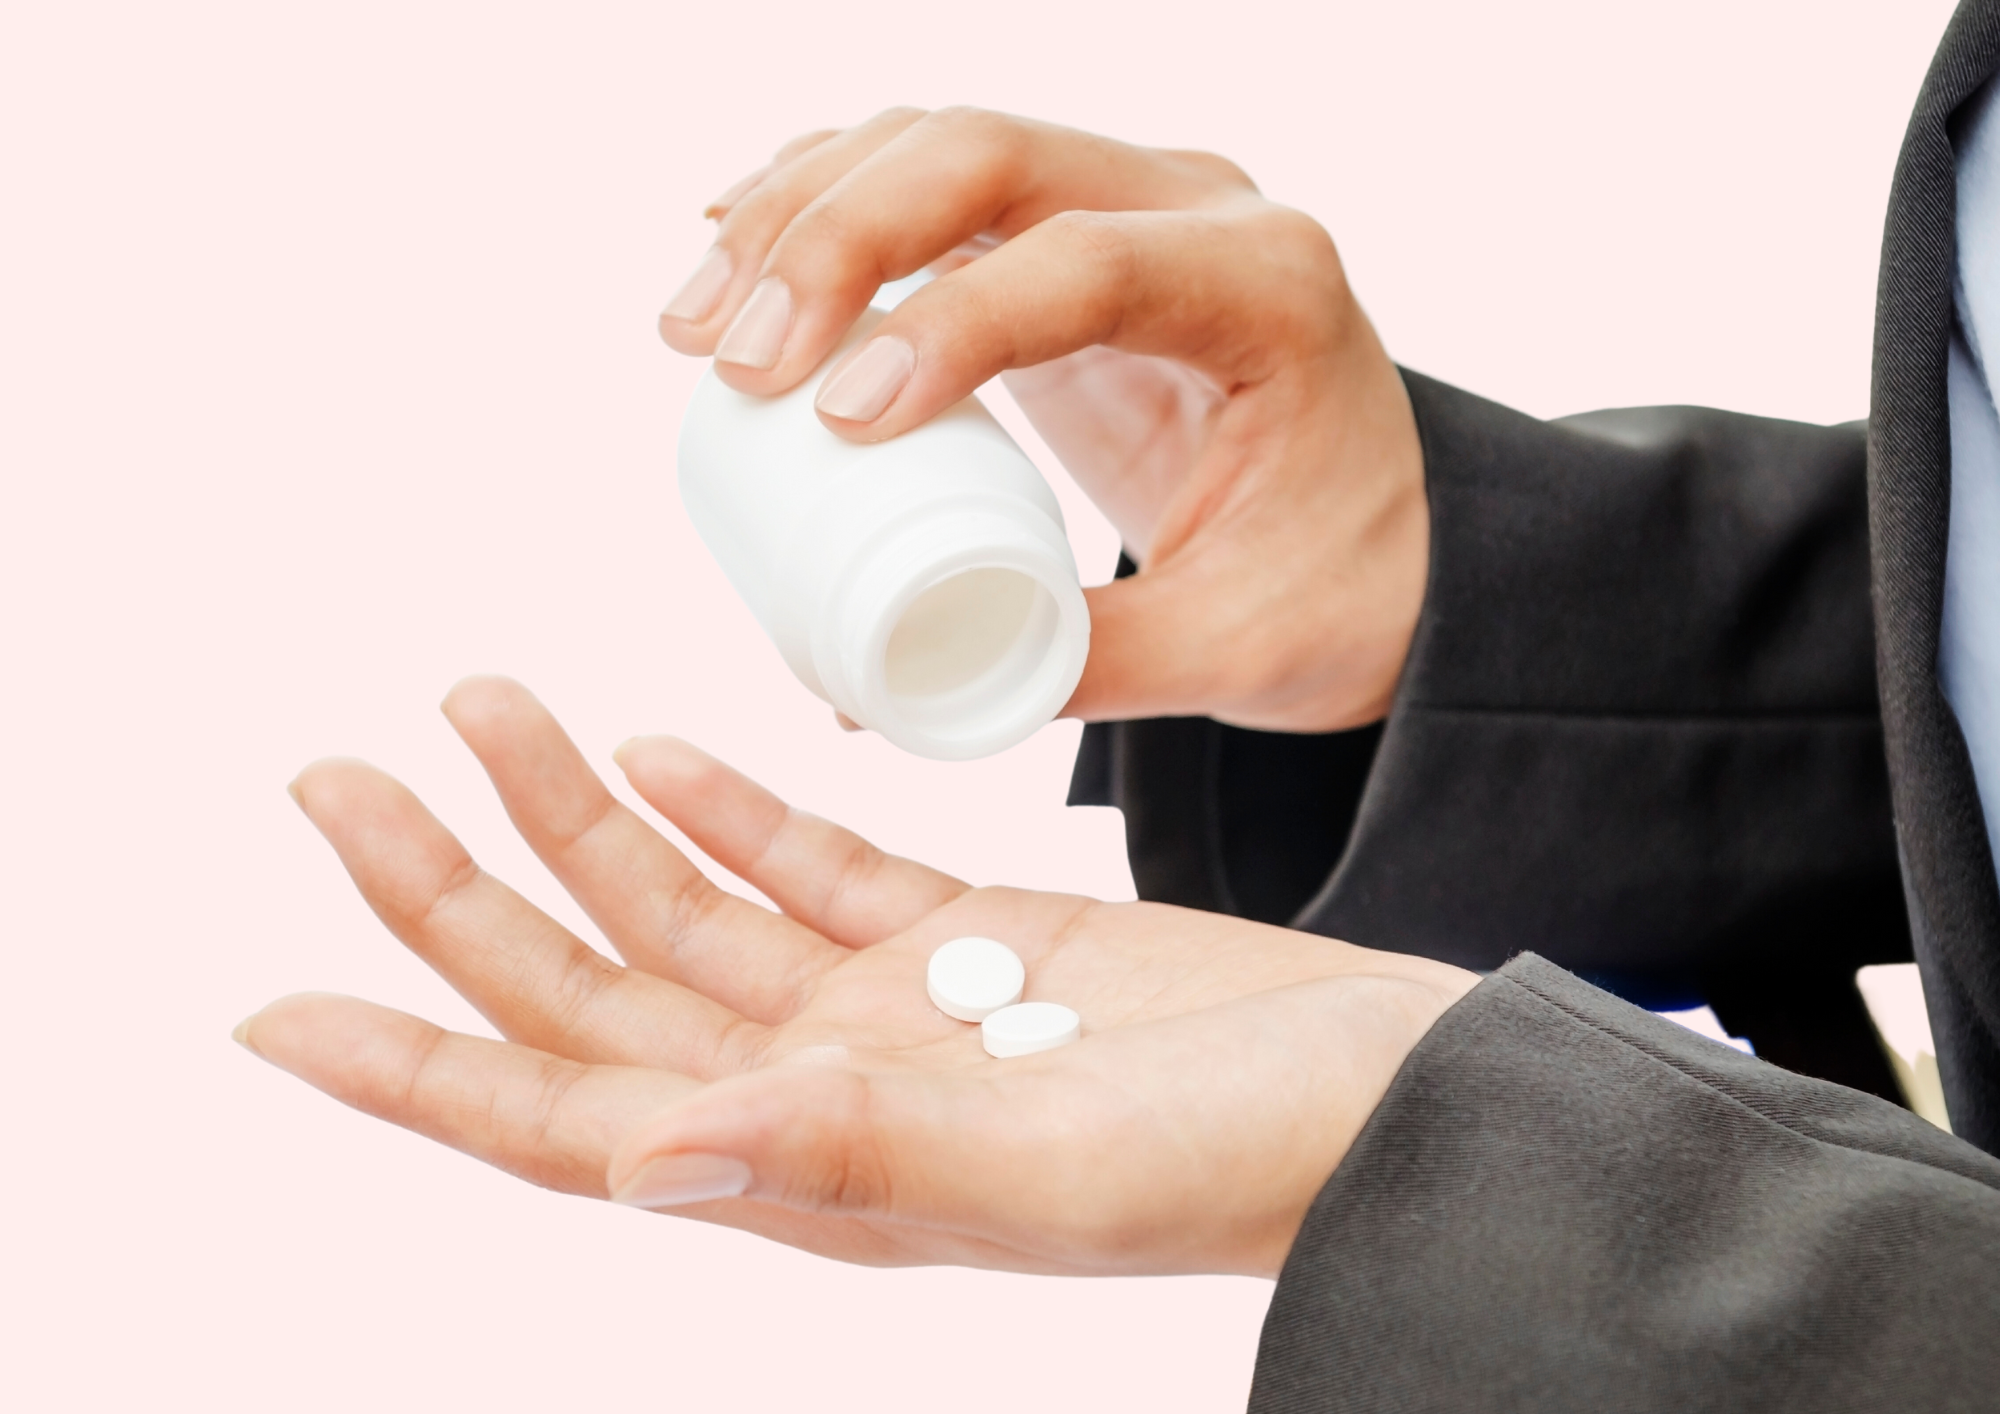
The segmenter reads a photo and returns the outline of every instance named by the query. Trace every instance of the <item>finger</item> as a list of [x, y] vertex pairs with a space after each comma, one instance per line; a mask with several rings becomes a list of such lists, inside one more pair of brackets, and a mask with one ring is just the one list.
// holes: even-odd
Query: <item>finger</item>
[[[1274, 989], [1177, 1018], [1094, 1032], [1087, 1013], [1084, 1040], [1054, 1051], [939, 1073], [769, 1069], [716, 1083], [643, 1121], [613, 1152], [607, 1180], [617, 1201], [644, 1206], [655, 1184], [669, 1184], [682, 1154], [735, 1158], [748, 1168], [747, 1197], [800, 1210], [945, 1229], [994, 1242], [1079, 1272], [1207, 1271], [1274, 1274], [1307, 1208], [1423, 1033], [1476, 977], [1444, 985], [1387, 976], [1340, 977]], [[1227, 1066], [1201, 1062], [1224, 1054]]]
[[615, 756], [637, 792], [721, 865], [752, 884], [801, 924], [848, 947], [865, 947], [899, 933], [969, 889], [969, 885], [927, 866], [888, 854], [848, 830], [792, 807], [734, 769], [678, 739], [655, 735], [627, 741]]
[[788, 140], [774, 153], [771, 165], [775, 168], [782, 168], [797, 157], [839, 135], [845, 130], [837, 128], [827, 128], [808, 132]]
[[[1088, 721], [1115, 721], [1209, 713], [1236, 724], [1266, 731], [1317, 732], [1354, 729], [1387, 715], [1413, 628], [1422, 583], [1409, 584], [1400, 603], [1392, 592], [1422, 570], [1383, 555], [1376, 580], [1366, 578], [1373, 554], [1345, 566], [1310, 565], [1305, 572], [1259, 579], [1255, 568], [1310, 554], [1310, 546], [1284, 550], [1277, 534], [1248, 533], [1234, 546], [1218, 526], [1184, 557], [1161, 562], [1134, 576], [1084, 590], [1092, 621], [1092, 638], [1083, 673], [1061, 715]], [[1297, 606], [1308, 598], [1326, 607], [1303, 629]]]
[[473, 677], [455, 685], [442, 706], [446, 716], [484, 766], [518, 831], [631, 966], [682, 984], [744, 1016], [766, 1023], [780, 1022], [798, 1011], [812, 982], [847, 956], [843, 950], [795, 922], [717, 888], [667, 840], [611, 795], [546, 708], [519, 684], [500, 677]]
[[616, 1140], [646, 1116], [700, 1088], [691, 1078], [649, 1069], [584, 1064], [515, 1044], [451, 1033], [418, 1018], [356, 999], [322, 994], [305, 994], [277, 1000], [239, 1026], [236, 1038], [255, 1054], [349, 1106], [435, 1140], [545, 1188], [604, 1198], [606, 1164]]
[[1128, 353], [1099, 344], [1051, 361], [1005, 373], [1004, 385], [1036, 432], [1117, 531], [1125, 549], [1140, 566], [1151, 562], [1155, 525], [1209, 443], [1228, 400], [1214, 382], [1178, 360]]
[[366, 901], [394, 934], [512, 1040], [582, 1061], [656, 1066], [705, 1078], [738, 1070], [756, 1061], [765, 1029], [709, 999], [672, 982], [612, 963], [475, 864], [458, 841], [398, 782], [362, 762], [331, 760], [310, 765], [293, 784], [294, 798], [338, 854]]
[[662, 340], [679, 352], [700, 356], [710, 355], [756, 285], [768, 250], [794, 216], [838, 179], [920, 117], [920, 109], [891, 109], [860, 125], [808, 146], [782, 165], [774, 163], [771, 171], [733, 202], [721, 222], [715, 243], [659, 318]]
[[764, 164], [736, 181], [704, 208], [702, 214], [705, 219], [720, 221], [737, 202], [757, 185], [776, 168], [776, 162]]
[[[425, 1136], [540, 1186], [585, 1197], [607, 1198], [606, 1173], [615, 1142], [662, 1108], [700, 1089], [687, 1077], [641, 1068], [583, 1065], [521, 1046], [449, 1032], [417, 1018], [353, 998], [307, 993], [276, 1001], [238, 1026], [235, 1038], [259, 1057], [355, 1109]], [[864, 1219], [820, 1216], [757, 1202], [720, 1200], [675, 1207], [679, 1214], [732, 1226], [838, 1260], [876, 1265], [944, 1262], [980, 1266], [1028, 1266], [999, 1246], [946, 1233], [912, 1232]]]
[[1067, 209], [1120, 210], [1206, 206], [1246, 190], [1248, 183], [1220, 181], [1213, 160], [1151, 151], [1059, 127], [977, 110], [953, 109], [927, 115], [907, 127], [791, 216], [761, 262], [757, 292], [716, 347], [717, 375], [741, 391], [763, 395], [789, 389], [818, 364], [884, 281], [910, 274], [986, 231], [1007, 238]]
[[757, 293], [716, 348], [716, 375], [750, 395], [783, 392], [817, 365], [882, 283], [937, 261], [985, 233], [1004, 240], [1066, 210], [1147, 210], [1151, 208], [1202, 208], [1248, 191], [1248, 181], [1221, 179], [1211, 159], [1149, 150], [1022, 118], [956, 108], [923, 116], [799, 211], [763, 262]]
[[1311, 219], [1250, 197], [1229, 206], [1200, 212], [1066, 212], [1051, 218], [967, 266], [928, 283], [886, 316], [866, 342], [828, 369], [816, 401], [825, 424], [856, 441], [884, 440], [917, 425], [1004, 371], [1043, 364], [1095, 345], [1177, 359], [1225, 391], [1263, 382], [1277, 372], [1329, 357], [1341, 323], [1327, 314], [1348, 307], [1345, 280], [1329, 238]]
[[796, 157], [838, 135], [839, 129], [825, 129], [801, 135], [784, 144], [774, 155], [772, 160], [735, 182], [703, 210], [703, 218], [720, 221], [748, 193], [773, 172], [783, 167]]
[[[678, 1204], [685, 1184], [726, 1163], [740, 1166], [745, 1196], [772, 1207], [813, 1216], [953, 1234], [1014, 1254], [1001, 1264], [1029, 1270], [1090, 1271], [1134, 1270], [1104, 1258], [1105, 1247], [1137, 1248], [1144, 1268], [1156, 1269], [1158, 1241], [1118, 1243], [1118, 1233], [1163, 1225], [1120, 1208], [1141, 1208], [1171, 1188], [1157, 1143], [1141, 1141], [1139, 1153], [1117, 1156], [1118, 1142], [1139, 1136], [1104, 1111], [1078, 1112], [1076, 1087], [1032, 1056], [1012, 1076], [867, 1074], [843, 1070], [774, 1069], [720, 1083], [641, 1122], [613, 1151], [606, 1178], [615, 1202], [650, 1208]], [[1136, 1164], [1152, 1165], [1155, 1194], [1132, 1193], [1121, 1171]]]
[[[1375, 358], [1340, 357], [1271, 379], [1254, 405], [1236, 402], [1215, 423], [1198, 462], [1151, 524], [1151, 550], [1138, 574], [1085, 591], [1092, 618], [1091, 653], [1064, 715], [1099, 721], [1204, 714], [1256, 729], [1313, 732], [1349, 729], [1380, 720], [1387, 712], [1411, 642], [1429, 568], [1428, 506], [1413, 416], [1400, 376], [1380, 351]], [[1342, 554], [1325, 554], [1325, 526], [1344, 526]], [[1327, 399], [1325, 386], [1343, 386], [1342, 399]], [[1374, 338], [1363, 319], [1359, 337]]]

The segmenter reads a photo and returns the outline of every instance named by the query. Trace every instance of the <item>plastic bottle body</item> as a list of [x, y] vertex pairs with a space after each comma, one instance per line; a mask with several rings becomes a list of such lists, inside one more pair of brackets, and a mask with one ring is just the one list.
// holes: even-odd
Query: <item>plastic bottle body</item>
[[[699, 532], [800, 681], [847, 716], [916, 755], [966, 760], [1006, 749], [1052, 720], [1074, 689], [1087, 654], [1089, 621], [1059, 507], [1039, 472], [988, 412], [971, 397], [903, 436], [865, 447], [838, 438], [820, 423], [813, 408], [819, 372], [776, 399], [740, 395], [708, 371], [690, 403], [679, 446], [679, 479], [684, 505]], [[830, 359], [866, 335], [880, 317], [871, 311]]]

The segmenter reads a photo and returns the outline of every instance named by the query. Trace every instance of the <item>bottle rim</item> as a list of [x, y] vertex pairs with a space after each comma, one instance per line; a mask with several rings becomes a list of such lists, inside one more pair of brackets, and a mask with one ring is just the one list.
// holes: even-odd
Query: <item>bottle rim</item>
[[[940, 760], [967, 760], [992, 754], [1024, 740], [1060, 713], [1079, 681], [1088, 649], [1089, 616], [1065, 538], [1055, 526], [1027, 525], [1018, 502], [992, 506], [960, 503], [906, 518], [853, 556], [817, 614], [812, 636], [814, 664], [833, 704], [850, 718], [913, 754]], [[963, 680], [934, 682], [929, 691], [913, 691], [907, 674], [899, 683], [890, 654], [899, 630], [926, 595], [953, 583], [964, 587], [958, 595], [943, 589], [943, 598], [960, 600], [985, 617], [988, 645], [955, 648]], [[989, 570], [1020, 577], [1026, 584], [1009, 584], [1003, 575], [970, 586], [964, 577]]]

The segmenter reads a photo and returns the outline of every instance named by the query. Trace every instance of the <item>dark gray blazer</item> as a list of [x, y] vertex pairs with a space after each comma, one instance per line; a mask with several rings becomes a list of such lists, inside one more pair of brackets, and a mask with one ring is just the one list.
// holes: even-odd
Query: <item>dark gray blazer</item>
[[[2000, 1160], [2000, 1062], [2000, 899], [1967, 752], [1934, 678], [1950, 486], [1944, 375], [1955, 252], [1951, 115], [2000, 65], [2000, 0], [1964, 0], [1923, 88], [1897, 173], [1883, 253], [1873, 404], [1868, 427], [1817, 428], [1697, 409], [1626, 410], [1542, 423], [1410, 373], [1433, 515], [1432, 582], [1394, 710], [1380, 728], [1316, 738], [1251, 732], [1190, 720], [1121, 723], [1088, 731], [1071, 799], [1122, 806], [1141, 893], [1499, 970], [1420, 1043], [1353, 1151], [1317, 1198], [1278, 1287], [1264, 1335], [1252, 1405], [1257, 1410], [2000, 1409]], [[1907, 958], [1915, 944], [1958, 1141], [1855, 1089], [1890, 1090], [1851, 980], [1857, 964]], [[1766, 1059], [1750, 1061], [1636, 1009], [1571, 973], [1653, 1006], [1703, 998]]]

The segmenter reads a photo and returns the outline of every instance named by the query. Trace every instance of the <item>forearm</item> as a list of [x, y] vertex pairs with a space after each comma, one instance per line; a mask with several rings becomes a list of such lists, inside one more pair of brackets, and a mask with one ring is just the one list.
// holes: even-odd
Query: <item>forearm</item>
[[[1863, 1026], [1848, 980], [1857, 964], [1908, 956], [1874, 689], [1862, 433], [1693, 409], [1641, 409], [1542, 423], [1415, 374], [1406, 375], [1424, 446], [1432, 525], [1430, 585], [1397, 697], [1361, 787], [1348, 764], [1365, 739], [1281, 738], [1190, 720], [1119, 725], [1099, 735], [1101, 796], [1126, 810], [1135, 876], [1206, 893], [1176, 901], [1245, 912], [1230, 866], [1259, 850], [1318, 883], [1295, 891], [1294, 926], [1488, 969], [1529, 947], [1637, 993], [1707, 998], [1759, 1028], [1791, 1063], [1865, 1087], [1887, 1084], [1864, 1035], [1822, 1055], [1816, 1039], [1778, 1036], [1785, 990], [1809, 1013], [1848, 1008], [1847, 1031]], [[1317, 791], [1321, 814], [1283, 802]]]

